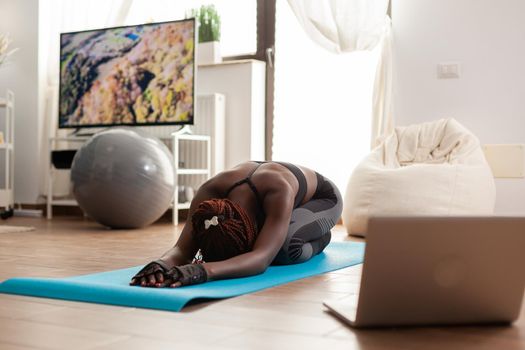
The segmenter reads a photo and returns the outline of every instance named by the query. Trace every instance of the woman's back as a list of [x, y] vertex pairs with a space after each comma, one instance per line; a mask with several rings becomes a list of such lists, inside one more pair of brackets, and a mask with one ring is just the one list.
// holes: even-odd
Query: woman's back
[[[235, 193], [242, 192], [254, 192], [252, 184], [263, 202], [266, 192], [278, 190], [280, 186], [291, 186], [292, 191], [295, 195], [300, 194], [301, 196], [299, 203], [295, 203], [295, 207], [310, 200], [315, 192], [317, 184], [317, 177], [315, 172], [311, 169], [282, 162], [258, 162], [250, 161], [238, 165], [230, 170], [225, 171], [219, 174], [210, 180], [210, 184], [226, 197], [235, 200]], [[247, 182], [247, 186], [243, 184]]]

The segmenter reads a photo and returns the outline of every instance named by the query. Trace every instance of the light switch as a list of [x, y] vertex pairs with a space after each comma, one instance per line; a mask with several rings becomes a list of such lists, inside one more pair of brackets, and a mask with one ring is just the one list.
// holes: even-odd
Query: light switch
[[438, 79], [458, 79], [460, 76], [460, 64], [457, 62], [447, 62], [445, 63], [441, 63], [437, 65], [437, 75]]
[[525, 168], [524, 169], [525, 155], [525, 145], [521, 144], [488, 144], [483, 146], [484, 153], [493, 173], [494, 177], [499, 178], [524, 178]]

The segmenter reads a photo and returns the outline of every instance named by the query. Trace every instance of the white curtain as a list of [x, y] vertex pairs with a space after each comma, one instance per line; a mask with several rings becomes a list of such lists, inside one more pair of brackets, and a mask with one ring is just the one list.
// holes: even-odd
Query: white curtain
[[[111, 26], [124, 25], [132, 0], [44, 0], [40, 3], [39, 28], [39, 48], [40, 92], [44, 96], [40, 144], [41, 156], [40, 173], [45, 175], [40, 177], [40, 194], [47, 195], [47, 178], [49, 159], [48, 138], [57, 136], [59, 65], [59, 40], [61, 32], [88, 30]], [[59, 196], [69, 194], [68, 182], [63, 178], [68, 177], [68, 172], [59, 172], [55, 178], [54, 194]]]
[[45, 22], [40, 25], [41, 34], [40, 32], [42, 46], [47, 48], [44, 52], [42, 58], [46, 63], [47, 80], [49, 85], [57, 85], [59, 77], [59, 37], [61, 32], [77, 31], [102, 28], [102, 27], [124, 25], [132, 0], [46, 0], [41, 2], [40, 19]]
[[371, 138], [372, 148], [376, 144], [378, 137], [393, 130], [393, 118], [391, 112], [391, 69], [392, 65], [391, 34], [391, 23], [387, 12], [389, 0], [288, 0], [289, 4], [303, 28], [312, 40], [331, 52], [338, 53], [366, 50], [371, 50], [380, 46], [380, 58], [377, 66], [374, 87]]
[[[365, 28], [365, 21], [343, 21], [338, 24], [335, 20], [326, 21], [323, 17], [332, 18], [332, 12], [326, 12], [331, 2], [321, 0], [301, 3], [304, 7], [296, 7], [304, 12], [313, 11], [313, 17], [299, 17], [307, 20], [304, 26], [293, 11], [293, 6], [285, 0], [278, 0], [276, 11], [275, 73], [275, 90], [272, 159], [288, 161], [312, 168], [331, 179], [344, 192], [350, 175], [355, 167], [370, 151], [373, 106], [375, 97], [373, 93], [382, 40], [379, 25], [366, 26], [369, 35], [364, 35], [361, 30], [354, 29], [351, 36], [343, 26], [350, 22]], [[310, 31], [320, 40], [313, 40], [306, 32]], [[338, 16], [345, 13], [336, 9]], [[315, 6], [322, 6], [318, 11], [314, 10]], [[384, 24], [384, 12], [380, 18]]]

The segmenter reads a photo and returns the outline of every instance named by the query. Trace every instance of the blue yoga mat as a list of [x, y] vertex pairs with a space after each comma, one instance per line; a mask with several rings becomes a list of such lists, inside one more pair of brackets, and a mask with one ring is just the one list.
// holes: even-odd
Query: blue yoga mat
[[147, 288], [128, 285], [131, 277], [139, 271], [142, 266], [100, 273], [64, 278], [15, 278], [9, 279], [0, 284], [0, 293], [14, 294], [70, 300], [126, 306], [176, 311], [180, 311], [191, 300], [204, 299], [226, 298], [254, 292], [303, 278], [335, 270], [362, 263], [364, 254], [364, 243], [352, 242], [331, 242], [323, 252], [305, 263], [282, 266], [270, 266], [263, 274], [247, 277], [223, 280], [213, 281], [202, 284], [171, 289], [167, 288]]

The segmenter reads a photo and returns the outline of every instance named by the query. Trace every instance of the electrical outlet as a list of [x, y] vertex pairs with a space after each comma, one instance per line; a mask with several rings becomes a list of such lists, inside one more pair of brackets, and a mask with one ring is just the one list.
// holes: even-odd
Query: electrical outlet
[[438, 79], [458, 79], [460, 76], [460, 64], [457, 62], [447, 62], [445, 63], [441, 63], [437, 65], [437, 75]]

